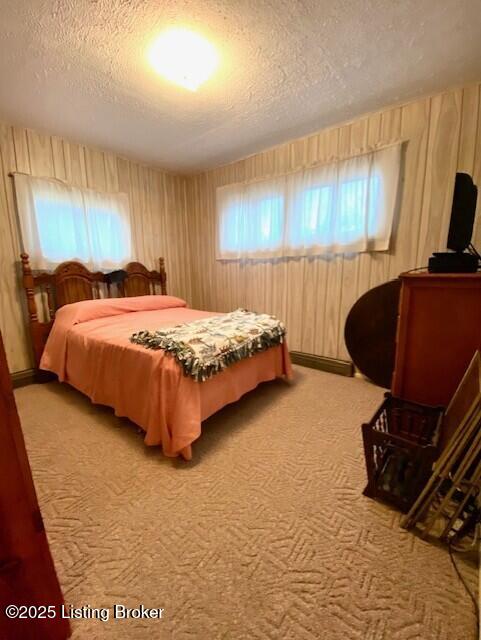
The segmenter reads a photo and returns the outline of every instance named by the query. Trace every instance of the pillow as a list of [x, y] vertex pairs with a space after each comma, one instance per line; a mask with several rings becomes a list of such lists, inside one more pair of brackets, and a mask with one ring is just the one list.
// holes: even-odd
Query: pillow
[[69, 304], [62, 307], [56, 312], [56, 321], [67, 321], [71, 326], [95, 319], [127, 313], [140, 311], [159, 310], [178, 307], [186, 307], [187, 303], [183, 300], [174, 296], [162, 295], [145, 295], [143, 296], [120, 298], [108, 298], [92, 300], [87, 300]]

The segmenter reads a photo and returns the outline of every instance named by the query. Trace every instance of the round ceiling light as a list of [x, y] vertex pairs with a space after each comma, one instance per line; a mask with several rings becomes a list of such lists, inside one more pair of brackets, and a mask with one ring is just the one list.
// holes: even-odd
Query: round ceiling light
[[184, 28], [171, 28], [160, 34], [150, 47], [148, 55], [150, 63], [157, 73], [169, 81], [191, 91], [195, 91], [208, 80], [218, 67], [219, 59], [216, 49], [209, 41], [199, 34]]

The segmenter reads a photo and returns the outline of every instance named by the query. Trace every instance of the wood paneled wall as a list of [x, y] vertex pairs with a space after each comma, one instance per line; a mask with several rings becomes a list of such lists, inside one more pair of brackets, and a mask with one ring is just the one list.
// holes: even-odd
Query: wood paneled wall
[[[194, 176], [188, 182], [188, 202], [191, 250], [193, 261], [193, 305], [200, 308], [226, 311], [240, 306], [274, 313], [287, 322], [290, 349], [347, 360], [343, 331], [346, 315], [357, 298], [369, 289], [397, 276], [401, 271], [426, 265], [431, 252], [445, 249], [456, 169], [469, 172], [481, 186], [481, 126], [480, 85], [474, 85], [372, 114], [345, 125], [288, 143], [229, 165]], [[406, 140], [401, 189], [392, 245], [390, 251], [329, 257], [288, 259], [262, 262], [220, 262], [215, 259], [216, 230], [215, 193], [217, 187], [235, 182], [273, 175], [360, 152], [371, 146], [401, 140]], [[481, 194], [474, 241], [481, 247]]]
[[23, 310], [23, 292], [20, 287], [18, 265], [20, 250], [20, 242], [14, 198], [12, 178], [7, 175], [14, 170], [35, 175], [61, 178], [72, 184], [104, 190], [121, 190], [129, 195], [132, 218], [133, 243], [137, 259], [150, 268], [158, 267], [157, 258], [165, 256], [168, 281], [168, 292], [188, 300], [192, 299], [190, 255], [188, 250], [186, 196], [186, 179], [95, 149], [72, 143], [59, 138], [41, 134], [31, 130], [0, 124], [0, 323], [11, 371], [19, 371], [29, 368], [32, 363]]
[[[32, 362], [25, 326], [22, 291], [19, 286], [18, 260], [20, 244], [10, 171], [20, 171], [39, 176], [54, 176], [75, 184], [99, 189], [124, 191], [129, 195], [133, 221], [132, 233], [138, 259], [153, 269], [160, 255], [166, 257], [169, 292], [185, 298], [197, 308], [225, 311], [241, 306], [274, 313], [287, 322], [290, 347], [295, 350], [342, 359], [348, 358], [343, 337], [344, 319], [355, 300], [367, 290], [398, 275], [401, 271], [425, 265], [432, 251], [445, 248], [455, 171], [463, 170], [472, 174], [477, 184], [481, 186], [481, 85], [473, 85], [372, 114], [345, 125], [290, 142], [226, 166], [190, 177], [177, 176], [108, 153], [22, 128], [0, 125], [0, 322], [11, 370], [18, 371], [29, 368]], [[234, 182], [273, 175], [360, 152], [372, 146], [400, 140], [406, 140], [399, 205], [391, 249], [384, 252], [259, 262], [220, 262], [215, 259], [216, 228], [215, 191], [217, 187]], [[481, 247], [481, 196], [474, 241]]]

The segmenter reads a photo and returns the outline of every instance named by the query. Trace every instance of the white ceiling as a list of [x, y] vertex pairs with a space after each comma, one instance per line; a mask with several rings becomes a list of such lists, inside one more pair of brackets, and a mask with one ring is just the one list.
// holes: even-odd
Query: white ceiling
[[[7, 0], [0, 0], [0, 119], [50, 132], [172, 169], [189, 171], [225, 163], [284, 141], [388, 105], [481, 78], [481, 0]], [[205, 34], [218, 48], [223, 59], [218, 74], [195, 93], [167, 84], [148, 67], [145, 52], [151, 41], [163, 28], [174, 25], [188, 26]]]

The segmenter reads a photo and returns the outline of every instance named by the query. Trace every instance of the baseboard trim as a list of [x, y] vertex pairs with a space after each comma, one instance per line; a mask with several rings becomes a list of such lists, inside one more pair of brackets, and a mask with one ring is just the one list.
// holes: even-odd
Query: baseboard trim
[[306, 367], [346, 376], [352, 377], [354, 374], [354, 367], [352, 362], [311, 354], [295, 351], [290, 352], [292, 362], [295, 364]]
[[27, 369], [21, 371], [15, 372], [11, 374], [12, 383], [14, 388], [22, 387], [36, 382], [36, 371], [33, 369]]

